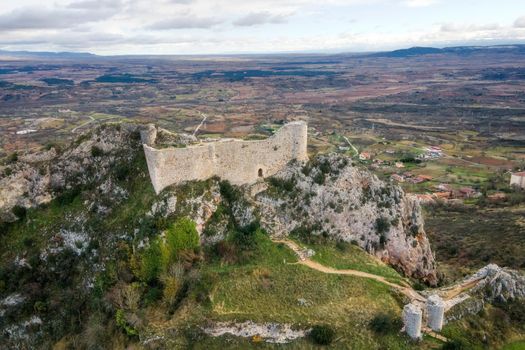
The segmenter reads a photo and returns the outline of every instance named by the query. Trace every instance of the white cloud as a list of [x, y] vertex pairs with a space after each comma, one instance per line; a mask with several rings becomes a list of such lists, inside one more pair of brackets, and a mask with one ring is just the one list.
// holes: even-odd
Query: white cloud
[[433, 5], [439, 2], [436, 0], [406, 0], [402, 2], [404, 3], [403, 4], [408, 7], [425, 7]]
[[186, 15], [170, 17], [153, 23], [146, 27], [147, 29], [160, 30], [183, 29], [199, 28], [200, 29], [208, 29], [222, 22], [220, 19], [212, 17], [202, 17], [194, 16], [190, 14], [186, 14]]
[[277, 23], [285, 23], [288, 16], [284, 15], [278, 15], [272, 14], [266, 11], [261, 12], [257, 12], [251, 13], [238, 19], [233, 22], [234, 25], [239, 26], [252, 26], [270, 23], [276, 24]]
[[520, 16], [522, 17], [517, 18], [515, 22], [514, 23], [514, 27], [519, 28], [525, 28], [525, 16]]

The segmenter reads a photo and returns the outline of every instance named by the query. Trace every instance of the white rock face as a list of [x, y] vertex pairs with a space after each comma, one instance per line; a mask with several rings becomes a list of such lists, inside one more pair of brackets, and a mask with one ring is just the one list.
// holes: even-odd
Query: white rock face
[[420, 308], [416, 305], [411, 303], [404, 306], [403, 312], [403, 320], [405, 327], [405, 331], [410, 338], [417, 340], [421, 339], [422, 335], [421, 334], [422, 312]]
[[229, 334], [242, 337], [251, 337], [258, 336], [262, 338], [267, 342], [284, 344], [303, 337], [307, 334], [308, 330], [294, 330], [291, 325], [287, 324], [268, 323], [258, 324], [251, 321], [240, 323], [232, 323], [224, 322], [218, 323], [210, 327], [204, 328], [204, 332], [212, 336], [220, 336], [224, 334]]
[[427, 322], [428, 326], [433, 330], [437, 332], [441, 331], [443, 325], [444, 317], [445, 304], [443, 300], [437, 295], [431, 295], [427, 300], [427, 318], [428, 316]]
[[356, 243], [368, 252], [401, 270], [405, 275], [424, 280], [432, 285], [437, 283], [434, 257], [424, 230], [424, 223], [420, 206], [417, 201], [406, 196], [400, 187], [385, 183], [369, 172], [351, 165], [348, 158], [336, 155], [318, 157], [314, 162], [314, 166], [307, 171], [299, 164], [288, 166], [274, 177], [293, 184], [293, 189], [274, 194], [269, 190], [258, 193], [255, 198], [260, 210], [262, 223], [266, 230], [275, 235], [285, 235], [295, 230], [300, 229], [314, 235], [327, 235], [333, 238]]
[[525, 276], [518, 271], [509, 269], [502, 268], [494, 264], [490, 264], [481, 269], [467, 280], [471, 280], [482, 279], [473, 289], [473, 292], [480, 292], [486, 300], [491, 301], [498, 299], [504, 302], [517, 298], [525, 298]]

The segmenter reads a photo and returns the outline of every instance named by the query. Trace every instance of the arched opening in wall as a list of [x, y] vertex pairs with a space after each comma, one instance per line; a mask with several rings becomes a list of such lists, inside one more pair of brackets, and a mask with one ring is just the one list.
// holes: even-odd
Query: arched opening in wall
[[263, 172], [262, 168], [259, 168], [258, 173], [258, 177], [263, 177]]

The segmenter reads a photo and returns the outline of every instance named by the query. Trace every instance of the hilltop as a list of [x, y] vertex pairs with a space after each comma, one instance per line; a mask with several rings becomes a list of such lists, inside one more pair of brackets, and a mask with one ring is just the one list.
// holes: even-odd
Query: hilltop
[[[52, 145], [36, 153], [18, 154], [0, 168], [1, 206], [2, 217], [0, 253], [0, 326], [2, 342], [10, 347], [136, 348], [245, 348], [256, 343], [264, 348], [272, 347], [271, 342], [290, 342], [290, 348], [314, 347], [321, 334], [335, 332], [334, 347], [365, 349], [421, 347], [399, 333], [401, 309], [408, 299], [399, 289], [425, 289], [424, 284], [437, 285], [436, 265], [424, 228], [424, 222], [418, 202], [406, 196], [398, 186], [382, 181], [343, 155], [318, 155], [305, 164], [291, 163], [279, 173], [254, 185], [236, 186], [217, 178], [169, 186], [156, 196], [149, 177], [139, 135], [140, 124], [105, 124], [77, 138], [71, 145], [60, 148]], [[486, 341], [501, 345], [506, 335], [522, 332], [507, 304], [523, 294], [519, 275], [492, 268], [493, 284], [483, 285], [482, 294], [471, 299], [474, 306], [460, 307], [455, 316], [476, 319], [479, 332], [493, 328], [500, 312], [508, 312], [508, 323]], [[300, 263], [301, 259], [287, 244], [275, 242], [284, 239], [295, 243], [311, 261], [333, 270], [353, 270], [354, 274], [325, 273]], [[443, 333], [452, 341], [464, 341], [469, 322], [452, 320]], [[493, 290], [505, 291], [504, 306], [491, 308], [481, 316], [476, 303], [495, 302]], [[440, 348], [442, 340], [425, 337], [422, 347]], [[509, 292], [509, 283], [517, 286]]]

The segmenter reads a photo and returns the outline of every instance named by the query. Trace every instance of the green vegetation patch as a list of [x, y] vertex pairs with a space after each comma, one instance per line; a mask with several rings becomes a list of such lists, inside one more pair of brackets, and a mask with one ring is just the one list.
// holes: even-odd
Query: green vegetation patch
[[402, 284], [405, 280], [397, 271], [375, 258], [356, 245], [346, 242], [327, 242], [322, 244], [306, 244], [307, 247], [312, 249], [316, 252], [312, 259], [324, 265], [338, 269], [351, 269], [365, 272], [377, 275], [382, 276], [395, 283]]

